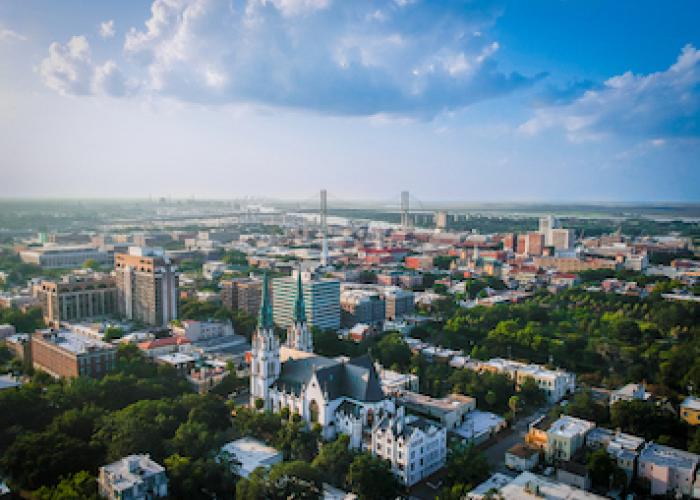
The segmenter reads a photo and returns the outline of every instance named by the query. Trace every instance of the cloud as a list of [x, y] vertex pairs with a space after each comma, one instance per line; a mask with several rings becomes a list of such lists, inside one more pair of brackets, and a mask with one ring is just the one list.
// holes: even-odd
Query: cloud
[[52, 43], [49, 48], [49, 55], [39, 64], [38, 71], [45, 84], [50, 88], [62, 94], [86, 95], [101, 94], [120, 96], [126, 94], [125, 80], [114, 61], [109, 61], [97, 66], [92, 60], [89, 42], [85, 36], [74, 36], [64, 45], [57, 42]]
[[656, 141], [656, 145], [662, 145], [666, 137], [700, 138], [700, 52], [691, 45], [685, 45], [677, 59], [667, 70], [643, 75], [636, 75], [630, 72], [611, 77], [599, 87], [584, 91], [582, 95], [567, 103], [538, 109], [532, 118], [520, 126], [520, 131], [531, 136], [549, 128], [562, 128], [569, 139], [576, 142], [591, 140], [613, 135]]
[[25, 41], [27, 40], [27, 37], [14, 31], [10, 29], [4, 28], [0, 25], [0, 42]]
[[114, 24], [114, 20], [109, 20], [101, 23], [99, 31], [101, 38], [109, 38], [114, 37], [115, 33], [116, 33]]
[[[428, 119], [440, 113], [460, 109], [478, 101], [504, 95], [530, 85], [539, 78], [500, 70], [495, 59], [501, 46], [487, 32], [499, 12], [487, 3], [476, 6], [464, 1], [430, 2], [386, 0], [357, 0], [350, 2], [326, 0], [154, 0], [149, 17], [141, 28], [132, 27], [126, 34], [123, 48], [128, 64], [121, 64], [118, 57], [114, 65], [130, 68], [129, 80], [137, 81], [140, 91], [206, 104], [249, 103], [266, 106], [299, 108], [326, 114], [371, 116], [379, 115]], [[64, 76], [65, 71], [47, 81], [49, 86], [65, 93], [83, 89]], [[52, 46], [57, 64], [48, 65], [72, 68], [77, 63]], [[103, 70], [98, 78], [107, 78]]]

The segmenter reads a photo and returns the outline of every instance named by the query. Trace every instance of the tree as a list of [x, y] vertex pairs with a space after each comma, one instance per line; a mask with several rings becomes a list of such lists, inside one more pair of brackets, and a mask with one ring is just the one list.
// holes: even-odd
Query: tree
[[85, 260], [82, 266], [85, 269], [90, 269], [96, 271], [100, 270], [100, 266], [95, 259], [90, 258], [90, 259]]
[[314, 459], [312, 465], [323, 474], [325, 480], [334, 486], [342, 489], [346, 487], [345, 481], [350, 466], [356, 454], [349, 448], [349, 437], [346, 435], [340, 435], [337, 439], [322, 446], [318, 454]]
[[353, 460], [349, 468], [346, 479], [346, 483], [350, 486], [353, 492], [363, 499], [370, 500], [393, 500], [403, 492], [403, 488], [389, 466], [385, 461], [365, 453], [356, 456]]
[[227, 462], [220, 463], [212, 459], [193, 459], [188, 457], [175, 454], [166, 458], [164, 462], [168, 475], [170, 496], [174, 498], [200, 499], [223, 498], [231, 498], [236, 490], [236, 479]]
[[508, 403], [509, 408], [512, 413], [513, 419], [514, 420], [516, 419], [516, 415], [518, 410], [520, 406], [520, 399], [519, 397], [514, 395], [509, 398]]
[[123, 337], [124, 333], [123, 329], [118, 327], [110, 326], [105, 329], [104, 336], [104, 341], [109, 342], [113, 340], [119, 339]]
[[291, 461], [276, 464], [267, 471], [260, 467], [251, 473], [247, 479], [242, 479], [238, 484], [236, 490], [236, 499], [241, 500], [256, 500], [263, 498], [274, 500], [302, 499], [316, 500], [322, 498], [322, 481], [320, 473], [309, 464], [301, 461]]
[[472, 445], [464, 445], [460, 443], [452, 446], [448, 451], [445, 480], [447, 486], [451, 487], [455, 485], [461, 484], [466, 486], [466, 491], [469, 491], [488, 478], [490, 472], [490, 468], [485, 456]]
[[39, 500], [98, 500], [98, 496], [96, 479], [93, 475], [86, 471], [81, 471], [74, 474], [61, 478], [60, 482], [53, 488], [44, 486], [34, 492], [33, 497]]
[[400, 370], [406, 370], [410, 363], [412, 355], [411, 350], [405, 342], [400, 334], [396, 332], [392, 332], [381, 337], [377, 343], [372, 348], [373, 357], [386, 367], [394, 367]]

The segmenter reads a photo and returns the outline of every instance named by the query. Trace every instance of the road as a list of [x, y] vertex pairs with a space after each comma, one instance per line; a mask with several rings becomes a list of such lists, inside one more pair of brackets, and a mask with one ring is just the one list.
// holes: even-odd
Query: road
[[530, 423], [541, 416], [547, 413], [549, 408], [542, 408], [533, 414], [527, 417], [519, 419], [509, 430], [503, 433], [503, 438], [498, 440], [492, 445], [483, 451], [488, 461], [492, 468], [493, 472], [512, 473], [505, 466], [505, 452], [516, 444], [524, 442], [528, 429]]

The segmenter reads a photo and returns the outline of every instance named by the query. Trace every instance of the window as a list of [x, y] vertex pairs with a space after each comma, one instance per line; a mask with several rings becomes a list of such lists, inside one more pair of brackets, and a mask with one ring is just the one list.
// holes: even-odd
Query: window
[[319, 416], [319, 408], [317, 402], [314, 400], [312, 400], [309, 405], [310, 420], [313, 424], [314, 423], [318, 422]]

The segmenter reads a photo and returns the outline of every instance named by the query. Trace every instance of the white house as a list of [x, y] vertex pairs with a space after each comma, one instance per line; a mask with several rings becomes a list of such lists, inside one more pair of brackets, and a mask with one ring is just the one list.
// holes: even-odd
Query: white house
[[390, 462], [393, 471], [406, 486], [410, 486], [429, 476], [443, 467], [446, 460], [446, 429], [438, 424], [423, 418], [412, 415], [406, 416], [404, 407], [399, 407], [395, 415], [385, 415], [372, 430], [371, 453]]
[[123, 458], [111, 464], [100, 467], [98, 477], [98, 487], [100, 496], [112, 500], [149, 500], [155, 498], [165, 498], [168, 494], [168, 480], [164, 467], [150, 459], [150, 455], [131, 455]]

